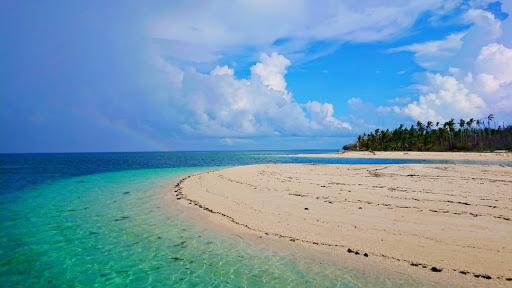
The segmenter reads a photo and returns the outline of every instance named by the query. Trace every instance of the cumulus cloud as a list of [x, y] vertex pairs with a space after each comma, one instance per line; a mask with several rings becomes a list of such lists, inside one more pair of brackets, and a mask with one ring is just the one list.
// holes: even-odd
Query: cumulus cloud
[[475, 63], [477, 72], [484, 73], [493, 77], [501, 85], [506, 85], [512, 82], [512, 49], [508, 48], [503, 45], [496, 43], [491, 43], [481, 49], [480, 53]]
[[[471, 8], [461, 17], [463, 22], [471, 24], [470, 28], [463, 32], [451, 35], [444, 39], [394, 48], [390, 52], [406, 51], [415, 53], [415, 58], [418, 64], [426, 68], [426, 81], [420, 82], [415, 86], [420, 93], [418, 100], [409, 103], [401, 107], [397, 106], [387, 110], [407, 115], [414, 119], [424, 120], [446, 120], [450, 118], [465, 117], [477, 118], [489, 113], [502, 112], [506, 119], [512, 110], [512, 49], [504, 45], [509, 39], [502, 31], [512, 25], [510, 21], [500, 21], [490, 12], [477, 8]], [[488, 1], [473, 2], [469, 5], [482, 8]]]
[[340, 129], [342, 130], [347, 129], [351, 129], [351, 126], [347, 123], [341, 121], [334, 117], [334, 109], [332, 104], [328, 103], [322, 103], [315, 101], [309, 101], [304, 105], [309, 115], [310, 121], [310, 128], [319, 130], [324, 129], [328, 129], [334, 131]]
[[475, 83], [473, 83], [473, 89], [480, 92], [481, 95], [489, 102], [494, 104], [493, 109], [497, 112], [501, 111], [512, 112], [512, 48], [509, 48], [497, 43], [492, 43], [483, 47], [475, 63], [474, 73], [477, 75]]
[[269, 88], [279, 92], [283, 92], [283, 96], [287, 101], [291, 100], [291, 96], [287, 91], [286, 86], [286, 82], [284, 78], [286, 71], [287, 66], [291, 64], [289, 60], [283, 56], [278, 54], [274, 52], [270, 56], [266, 54], [262, 54], [260, 58], [260, 62], [251, 67], [252, 78], [259, 78], [260, 81]]
[[233, 69], [226, 66], [216, 67], [208, 74], [202, 73], [192, 68], [182, 70], [181, 82], [172, 93], [173, 97], [171, 101], [175, 106], [183, 109], [180, 114], [187, 116], [181, 119], [180, 128], [188, 134], [234, 139], [241, 137], [264, 136], [276, 136], [341, 135], [350, 129], [350, 125], [336, 118], [332, 104], [313, 101], [303, 104], [296, 102], [286, 87], [285, 74], [290, 61], [280, 54], [274, 53], [270, 55], [262, 54], [259, 62], [252, 66], [250, 78], [244, 79], [239, 79], [235, 77]]
[[457, 115], [459, 117], [466, 117], [466, 118], [483, 116], [482, 112], [486, 109], [486, 105], [482, 98], [476, 94], [470, 92], [464, 85], [451, 76], [443, 76], [439, 74], [428, 74], [428, 89], [425, 94], [421, 95], [418, 100], [413, 102], [402, 108], [395, 108], [398, 112], [407, 114], [413, 118], [422, 121], [445, 121]]

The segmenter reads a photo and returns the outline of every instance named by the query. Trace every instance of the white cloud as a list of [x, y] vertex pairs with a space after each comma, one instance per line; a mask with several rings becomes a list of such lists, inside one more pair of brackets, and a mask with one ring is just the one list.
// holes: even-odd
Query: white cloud
[[475, 64], [476, 66], [476, 71], [480, 73], [484, 73], [492, 75], [500, 84], [509, 84], [512, 80], [512, 49], [506, 47], [500, 44], [496, 43], [492, 43], [487, 45], [482, 48], [478, 57]]
[[492, 43], [485, 46], [481, 49], [480, 53], [475, 62], [474, 73], [477, 77], [472, 86], [474, 90], [479, 92], [484, 98], [488, 102], [493, 104], [493, 111], [498, 112], [503, 111], [508, 112], [512, 112], [512, 49], [497, 43]]
[[462, 46], [462, 39], [465, 34], [463, 33], [456, 33], [448, 36], [442, 40], [429, 41], [421, 43], [417, 43], [390, 49], [387, 51], [391, 53], [406, 52], [410, 52], [414, 53], [417, 63], [425, 68], [437, 68], [443, 60], [454, 55]]
[[476, 42], [473, 44], [477, 44], [495, 41], [502, 34], [501, 23], [492, 13], [484, 10], [478, 9], [470, 9], [464, 16], [465, 20], [472, 25], [469, 36], [473, 36], [474, 39], [468, 39]]
[[[206, 61], [213, 61], [221, 55], [250, 47], [252, 51], [267, 51], [270, 46], [282, 53], [304, 52], [303, 48], [317, 41], [334, 41], [369, 42], [389, 39], [405, 32], [423, 13], [442, 14], [456, 6], [461, 1], [455, 0], [393, 0], [343, 1], [329, 0], [320, 2], [311, 0], [252, 1], [231, 2], [217, 1], [189, 1], [171, 4], [171, 12], [163, 13], [160, 18], [149, 25], [151, 36], [169, 47], [165, 48], [180, 53], [169, 53], [180, 59], [197, 62]], [[181, 46], [189, 49], [176, 49]]]
[[[423, 121], [428, 120], [446, 120], [450, 118], [467, 117], [479, 117], [488, 113], [502, 112], [505, 118], [509, 118], [512, 111], [512, 50], [504, 45], [509, 39], [502, 31], [512, 25], [510, 21], [501, 22], [490, 12], [474, 8], [470, 8], [462, 17], [462, 21], [472, 26], [463, 33], [453, 34], [442, 40], [416, 44], [395, 48], [390, 52], [407, 51], [415, 52], [415, 60], [427, 70], [427, 80], [414, 85], [420, 93], [418, 100], [414, 101], [403, 107], [395, 107], [397, 112]], [[473, 1], [472, 7], [481, 7], [486, 5], [485, 1]]]
[[[286, 88], [286, 82], [284, 78], [286, 67], [291, 63], [284, 56], [274, 53], [272, 55], [262, 54], [259, 62], [253, 66], [251, 76], [247, 79], [239, 79], [234, 76], [234, 71], [227, 66], [217, 67], [207, 74], [202, 73], [192, 68], [183, 70], [181, 83], [172, 94], [170, 101], [174, 107], [180, 107], [180, 127], [189, 134], [218, 137], [229, 139], [237, 139], [241, 137], [264, 136], [301, 136], [322, 135], [327, 136], [342, 135], [350, 129], [350, 125], [336, 118], [332, 104], [313, 101], [303, 104], [297, 103]], [[234, 142], [227, 139], [224, 143]]]
[[311, 128], [320, 130], [323, 129], [337, 130], [340, 129], [351, 129], [351, 126], [347, 123], [343, 122], [339, 120], [334, 117], [334, 109], [332, 104], [328, 103], [322, 103], [315, 101], [310, 101], [305, 104], [306, 110], [310, 117], [310, 124]]
[[265, 85], [271, 89], [277, 91], [282, 92], [285, 99], [289, 101], [291, 98], [286, 88], [286, 82], [284, 76], [286, 73], [286, 68], [291, 64], [289, 60], [283, 56], [278, 54], [274, 52], [270, 56], [266, 54], [262, 54], [260, 57], [260, 62], [251, 67], [252, 78], [256, 79], [257, 78]]
[[233, 76], [234, 74], [234, 70], [231, 68], [227, 66], [217, 66], [209, 73], [214, 76], [219, 76], [226, 75]]
[[386, 113], [392, 111], [392, 107], [384, 106], [378, 106], [377, 108], [377, 112], [382, 113]]
[[362, 104], [362, 100], [361, 98], [353, 97], [351, 98], [346, 102], [350, 105], [353, 106], [354, 106]]
[[412, 52], [416, 54], [416, 56], [438, 54], [451, 54], [459, 49], [462, 45], [462, 38], [464, 35], [464, 33], [456, 33], [448, 36], [442, 40], [429, 41], [421, 43], [417, 43], [409, 45], [389, 49], [388, 51], [392, 53], [403, 52]]
[[411, 102], [411, 98], [409, 97], [396, 97], [394, 98], [385, 100], [388, 101], [386, 102], [397, 104], [405, 104]]
[[413, 102], [398, 110], [400, 112], [408, 115], [414, 119], [422, 121], [445, 121], [451, 118], [460, 117], [466, 117], [466, 118], [483, 116], [483, 112], [486, 108], [485, 102], [477, 95], [469, 91], [464, 85], [451, 76], [443, 76], [439, 74], [428, 74], [429, 91], [425, 94], [420, 96], [418, 100]]
[[459, 18], [460, 24], [467, 24], [472, 25], [465, 31], [451, 34], [440, 40], [434, 40], [388, 49], [389, 53], [410, 52], [414, 53], [416, 62], [421, 66], [427, 70], [440, 72], [452, 68], [456, 68], [465, 67], [472, 64], [482, 47], [490, 43], [496, 42], [502, 34], [502, 23], [491, 13], [484, 10], [470, 8]]

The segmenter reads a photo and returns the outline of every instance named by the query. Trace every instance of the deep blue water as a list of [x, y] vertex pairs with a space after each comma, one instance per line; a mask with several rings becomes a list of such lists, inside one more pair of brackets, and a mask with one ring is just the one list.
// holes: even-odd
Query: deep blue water
[[295, 154], [306, 153], [324, 153], [335, 152], [335, 150], [297, 150], [293, 151], [261, 151], [209, 152], [138, 152], [116, 153], [59, 153], [37, 154], [0, 154], [0, 194], [19, 191], [27, 187], [69, 177], [107, 172], [138, 169], [193, 167], [206, 167], [242, 165], [264, 163], [288, 163], [371, 164], [404, 163], [419, 163], [427, 161], [415, 160], [360, 159], [338, 159], [291, 157]]

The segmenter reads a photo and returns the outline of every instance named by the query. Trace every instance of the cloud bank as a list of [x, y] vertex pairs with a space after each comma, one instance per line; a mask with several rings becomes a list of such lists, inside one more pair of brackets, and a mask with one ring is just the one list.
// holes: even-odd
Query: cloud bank
[[251, 73], [248, 79], [238, 79], [234, 74], [234, 70], [226, 66], [216, 67], [208, 74], [202, 73], [192, 68], [182, 70], [169, 64], [165, 64], [162, 69], [168, 73], [174, 86], [170, 96], [173, 104], [182, 109], [180, 113], [187, 116], [181, 118], [180, 127], [184, 132], [190, 135], [231, 138], [236, 137], [275, 136], [319, 136], [323, 135], [336, 136], [342, 135], [351, 129], [350, 125], [334, 116], [334, 109], [332, 104], [313, 101], [305, 103], [297, 103], [287, 88], [285, 79], [286, 69], [291, 63], [288, 59], [277, 53], [271, 54], [261, 54], [259, 61], [250, 68]]

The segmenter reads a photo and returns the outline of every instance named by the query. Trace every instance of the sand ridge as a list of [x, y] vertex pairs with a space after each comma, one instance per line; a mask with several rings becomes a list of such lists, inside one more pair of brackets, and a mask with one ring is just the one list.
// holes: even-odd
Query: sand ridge
[[507, 283], [512, 280], [512, 168], [496, 166], [454, 165], [325, 165], [277, 164], [244, 166], [201, 174], [185, 178], [176, 185], [176, 194], [179, 199], [221, 216], [245, 229], [272, 236], [310, 244], [330, 247], [363, 257], [378, 257], [406, 263], [420, 269], [428, 269], [433, 272], [454, 271], [472, 278], [480, 278]]

